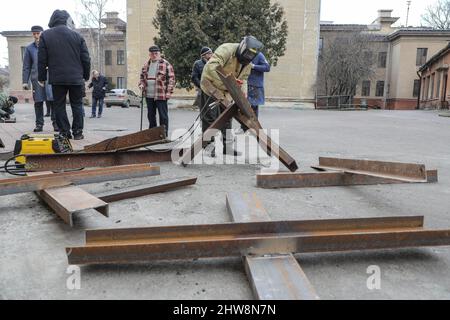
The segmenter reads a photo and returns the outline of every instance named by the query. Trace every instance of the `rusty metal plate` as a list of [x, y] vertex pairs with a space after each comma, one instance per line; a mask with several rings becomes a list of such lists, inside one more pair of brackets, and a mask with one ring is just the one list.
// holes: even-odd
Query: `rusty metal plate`
[[415, 183], [421, 183], [430, 182], [430, 180], [402, 179], [388, 178], [356, 173], [338, 172], [303, 173], [278, 172], [280, 173], [265, 173], [257, 174], [257, 186], [261, 188], [273, 189], [278, 188], [300, 188], [323, 187], [344, 186], [367, 185], [390, 184]]
[[142, 177], [160, 175], [160, 168], [149, 165], [131, 165], [129, 166], [122, 166], [70, 172], [42, 175], [0, 180], [0, 196], [26, 192], [30, 192], [48, 189], [50, 188], [67, 186], [73, 184], [78, 185], [96, 183], [107, 181], [123, 180]]
[[407, 182], [417, 181], [418, 182], [426, 182], [427, 180], [425, 165], [421, 164], [417, 164], [393, 162], [347, 159], [333, 158], [319, 157], [319, 166], [312, 167], [315, 168], [325, 170], [332, 170], [343, 171], [349, 173], [363, 174], [400, 180], [404, 180]]
[[26, 169], [33, 171], [48, 171], [69, 170], [73, 170], [85, 168], [123, 166], [124, 165], [143, 164], [165, 162], [172, 162], [172, 153], [182, 154], [183, 150], [166, 150], [160, 151], [152, 150], [117, 152], [64, 153], [62, 154], [38, 155], [26, 155]]
[[161, 181], [153, 184], [147, 185], [143, 185], [136, 187], [132, 188], [122, 189], [119, 191], [111, 192], [99, 195], [98, 198], [108, 203], [116, 202], [122, 200], [140, 197], [152, 194], [165, 192], [169, 191], [186, 186], [193, 185], [197, 182], [197, 178], [183, 178], [181, 179], [176, 179], [165, 181]]
[[162, 127], [153, 128], [142, 131], [128, 135], [120, 136], [102, 141], [93, 145], [87, 146], [84, 149], [85, 152], [95, 152], [118, 151], [125, 151], [158, 144], [167, 143], [168, 141], [166, 137], [165, 131], [164, 127], [160, 126]]

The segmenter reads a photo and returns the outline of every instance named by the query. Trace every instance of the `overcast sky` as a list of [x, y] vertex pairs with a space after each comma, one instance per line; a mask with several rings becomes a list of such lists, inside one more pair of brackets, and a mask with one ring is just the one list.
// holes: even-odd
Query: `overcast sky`
[[[77, 24], [77, 12], [81, 12], [82, 8], [78, 0], [10, 0], [5, 8], [0, 11], [0, 31], [25, 30], [29, 30], [32, 25], [40, 25], [46, 28], [50, 17], [52, 13], [55, 9], [66, 9], [71, 15]], [[377, 10], [382, 9], [393, 9], [393, 16], [401, 18], [396, 25], [404, 25], [406, 21], [406, 15], [407, 9], [406, 0], [322, 0], [321, 17], [321, 21], [333, 21], [334, 23], [369, 24], [377, 17]], [[410, 11], [409, 25], [420, 26], [420, 17], [424, 10], [428, 5], [432, 4], [437, 0], [412, 0]], [[109, 0], [110, 4], [108, 10], [119, 11], [121, 19], [126, 20], [126, 0]], [[7, 65], [7, 45], [6, 38], [0, 36], [0, 65], [3, 66]]]

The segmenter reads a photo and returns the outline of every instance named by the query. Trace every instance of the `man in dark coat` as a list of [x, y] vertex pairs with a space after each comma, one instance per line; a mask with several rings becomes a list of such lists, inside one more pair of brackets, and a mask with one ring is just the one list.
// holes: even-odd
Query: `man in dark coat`
[[98, 71], [95, 70], [91, 73], [93, 74], [91, 83], [89, 84], [88, 88], [93, 88], [92, 97], [92, 113], [91, 118], [96, 118], [96, 115], [97, 103], [99, 107], [98, 115], [98, 119], [102, 117], [104, 99], [108, 87], [108, 83], [107, 78], [100, 74]]
[[[209, 104], [213, 102], [213, 101], [209, 99], [207, 95], [202, 91], [201, 86], [201, 77], [205, 66], [210, 59], [213, 55], [213, 51], [208, 47], [202, 47], [200, 54], [201, 59], [196, 61], [193, 68], [191, 79], [200, 94], [200, 107], [199, 105], [200, 113], [200, 117], [202, 121], [202, 132], [204, 133], [210, 126], [218, 116], [216, 109], [209, 108]], [[204, 142], [203, 147], [207, 146], [208, 142]]]
[[23, 89], [28, 91], [30, 80], [32, 85], [34, 105], [36, 120], [36, 126], [33, 132], [42, 132], [44, 124], [44, 110], [43, 105], [45, 100], [47, 108], [47, 115], [51, 116], [54, 130], [58, 131], [55, 114], [53, 111], [53, 98], [51, 85], [46, 84], [44, 88], [39, 85], [38, 80], [38, 50], [40, 39], [43, 29], [41, 26], [33, 26], [31, 31], [34, 38], [34, 42], [27, 46], [24, 53], [22, 76]]
[[61, 134], [69, 138], [73, 138], [70, 132], [71, 127], [67, 116], [66, 107], [66, 95], [69, 94], [73, 117], [72, 132], [75, 140], [79, 140], [84, 139], [83, 132], [84, 123], [82, 98], [84, 83], [90, 79], [90, 56], [84, 38], [78, 33], [73, 30], [73, 21], [69, 14], [64, 10], [56, 10], [52, 15], [49, 24], [50, 29], [43, 32], [41, 36], [41, 42], [39, 46], [38, 59], [38, 79], [42, 86], [47, 80], [47, 66], [49, 76], [48, 81], [53, 87], [53, 91], [57, 123], [60, 129]]

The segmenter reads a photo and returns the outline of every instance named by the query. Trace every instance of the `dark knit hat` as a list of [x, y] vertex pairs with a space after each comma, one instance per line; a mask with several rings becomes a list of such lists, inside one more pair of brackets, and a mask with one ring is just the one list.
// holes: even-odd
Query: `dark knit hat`
[[208, 47], [203, 47], [201, 50], [200, 55], [203, 56], [210, 53], [213, 53], [211, 49]]
[[9, 96], [8, 99], [10, 101], [14, 104], [16, 104], [18, 102], [18, 98], [14, 96]]
[[41, 26], [35, 25], [37, 26], [33, 26], [31, 29], [31, 32], [43, 32], [44, 30]]
[[149, 52], [159, 52], [161, 51], [159, 47], [155, 45], [153, 47], [152, 45], [149, 49]]

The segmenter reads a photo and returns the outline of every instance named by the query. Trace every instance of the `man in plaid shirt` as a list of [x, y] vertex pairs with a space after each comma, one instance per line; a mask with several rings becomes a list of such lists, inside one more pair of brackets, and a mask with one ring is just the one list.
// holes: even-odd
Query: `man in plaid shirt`
[[139, 86], [146, 98], [148, 109], [149, 128], [157, 127], [156, 112], [158, 110], [160, 126], [165, 125], [166, 135], [168, 136], [169, 121], [168, 110], [168, 101], [173, 93], [175, 82], [175, 76], [173, 66], [166, 60], [161, 57], [161, 52], [159, 46], [153, 46], [149, 48], [149, 54], [150, 58], [148, 62], [143, 66], [140, 78], [140, 82]]

